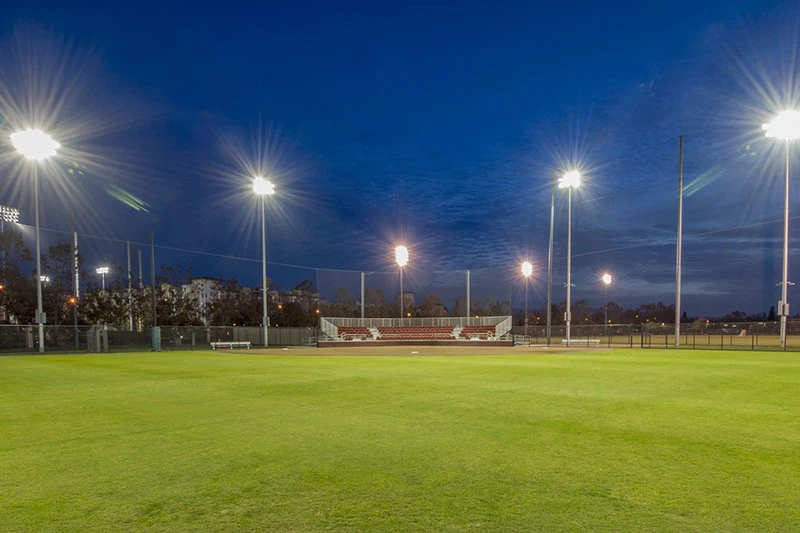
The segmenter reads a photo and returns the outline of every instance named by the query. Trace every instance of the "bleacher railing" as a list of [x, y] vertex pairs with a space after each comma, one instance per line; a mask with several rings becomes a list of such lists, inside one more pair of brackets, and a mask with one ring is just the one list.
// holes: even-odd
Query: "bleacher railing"
[[511, 316], [490, 316], [488, 317], [420, 317], [398, 318], [365, 318], [325, 317], [321, 319], [321, 323], [327, 322], [336, 327], [388, 327], [443, 326], [452, 327], [463, 326], [496, 326], [507, 321], [510, 329]]
[[508, 316], [505, 320], [503, 320], [496, 325], [496, 337], [501, 337], [507, 334], [512, 328], [512, 317]]
[[338, 334], [338, 328], [329, 318], [321, 317], [320, 320], [320, 328], [323, 334], [331, 338], [337, 338]]

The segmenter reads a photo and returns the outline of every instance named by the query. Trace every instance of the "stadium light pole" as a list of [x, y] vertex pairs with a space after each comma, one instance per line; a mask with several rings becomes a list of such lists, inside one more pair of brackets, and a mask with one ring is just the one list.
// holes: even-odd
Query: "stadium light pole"
[[551, 198], [550, 221], [549, 247], [548, 252], [548, 281], [547, 304], [547, 323], [546, 325], [547, 343], [548, 348], [551, 344], [552, 304], [552, 272], [553, 250], [554, 224], [554, 205], [556, 182], [556, 173], [554, 172], [551, 179]]
[[525, 334], [529, 339], [528, 328], [528, 291], [529, 279], [532, 274], [533, 268], [531, 263], [527, 261], [523, 262], [521, 267], [524, 278], [525, 284], [525, 319], [524, 323], [525, 327]]
[[400, 270], [400, 325], [402, 325], [404, 313], [404, 304], [403, 281], [403, 268], [408, 264], [409, 254], [407, 247], [403, 245], [400, 245], [395, 248], [395, 258]]
[[575, 169], [564, 174], [558, 181], [558, 187], [568, 189], [568, 244], [567, 267], [567, 296], [565, 318], [567, 347], [570, 343], [571, 307], [571, 227], [572, 215], [571, 211], [572, 201], [572, 190], [579, 187], [581, 183], [581, 173]]
[[101, 275], [102, 285], [102, 290], [105, 291], [105, 275], [109, 273], [110, 270], [109, 267], [101, 267], [96, 269], [96, 273]]
[[256, 176], [253, 180], [253, 189], [256, 195], [260, 196], [261, 222], [261, 237], [262, 259], [262, 288], [263, 308], [262, 324], [264, 340], [264, 346], [268, 348], [268, 326], [267, 293], [267, 273], [266, 250], [266, 235], [265, 212], [265, 197], [275, 194], [275, 187], [271, 182], [260, 176]]
[[602, 282], [604, 283], [605, 293], [604, 319], [605, 328], [607, 329], [608, 325], [608, 288], [612, 281], [612, 276], [608, 273], [604, 273], [602, 276]]
[[767, 137], [783, 140], [785, 145], [785, 169], [784, 200], [784, 231], [781, 300], [778, 305], [781, 319], [780, 332], [781, 349], [786, 349], [787, 319], [789, 313], [788, 296], [788, 253], [789, 203], [789, 157], [790, 141], [800, 139], [800, 110], [786, 110], [777, 115], [772, 121], [762, 126]]
[[26, 159], [34, 162], [33, 170], [35, 217], [36, 265], [37, 293], [37, 309], [36, 318], [38, 326], [39, 346], [39, 352], [44, 353], [44, 322], [46, 318], [43, 311], [42, 294], [41, 255], [40, 237], [39, 204], [38, 165], [56, 154], [61, 145], [49, 135], [39, 129], [27, 129], [14, 132], [10, 135], [10, 139], [15, 149]]

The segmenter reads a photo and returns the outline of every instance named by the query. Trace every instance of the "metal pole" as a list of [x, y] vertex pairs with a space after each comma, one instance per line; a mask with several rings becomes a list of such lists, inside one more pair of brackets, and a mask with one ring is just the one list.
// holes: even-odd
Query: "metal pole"
[[470, 281], [471, 272], [467, 269], [466, 276], [466, 308], [465, 315], [468, 320], [470, 313], [470, 305], [471, 279]]
[[551, 180], [551, 199], [550, 222], [549, 248], [548, 255], [548, 280], [547, 303], [547, 345], [550, 346], [551, 342], [551, 322], [552, 300], [552, 271], [553, 249], [554, 225], [554, 206], [555, 184], [555, 173]]
[[[361, 316], [362, 322], [365, 317], [365, 273], [361, 271]], [[363, 321], [362, 324], [363, 327]]]
[[526, 337], [529, 337], [528, 330], [528, 279], [529, 278], [525, 277], [525, 333]]
[[75, 301], [73, 308], [73, 324], [75, 348], [79, 350], [80, 344], [79, 338], [78, 319], [79, 287], [79, 272], [78, 249], [78, 235], [74, 228], [74, 221], [72, 212], [70, 212], [70, 224], [73, 235], [73, 239], [72, 252], [73, 256], [72, 260], [73, 270], [72, 276], [73, 294]]
[[101, 273], [101, 287], [104, 292], [105, 290], [105, 274], [103, 273]]
[[138, 251], [137, 249], [138, 255], [138, 268], [139, 288], [143, 290], [143, 280], [142, 271], [143, 273], [142, 264], [142, 252], [140, 248]]
[[41, 254], [39, 208], [39, 189], [38, 168], [34, 166], [34, 192], [35, 214], [35, 230], [36, 252], [36, 271], [37, 293], [37, 317], [39, 344], [39, 353], [44, 353], [45, 348], [44, 329], [43, 323], [44, 319], [43, 310], [41, 268]]
[[130, 241], [127, 241], [127, 262], [128, 278], [127, 289], [128, 293], [129, 317], [129, 331], [133, 331], [133, 317], [132, 282], [131, 257], [131, 252]]
[[608, 327], [608, 284], [605, 284], [605, 296], [604, 317], [604, 322], [605, 328], [607, 331]]
[[265, 207], [265, 202], [264, 195], [261, 195], [261, 203], [262, 257], [262, 287], [263, 309], [263, 314], [262, 321], [264, 341], [264, 346], [268, 348], [268, 336], [267, 283], [266, 243]]
[[683, 175], [683, 136], [679, 136], [679, 171], [678, 194], [678, 218], [677, 239], [676, 262], [676, 293], [675, 316], [675, 346], [680, 346], [680, 331], [681, 309], [681, 287], [682, 265], [682, 225], [683, 203], [682, 187]]
[[570, 341], [571, 309], [571, 218], [571, 207], [572, 187], [568, 187], [568, 246], [567, 269], [567, 295], [565, 319], [566, 327], [566, 336], [567, 344], [569, 347]]
[[404, 267], [400, 266], [400, 325], [403, 325], [404, 306], [403, 279], [403, 268]]
[[157, 327], [156, 293], [155, 259], [154, 250], [154, 233], [152, 228], [150, 232], [151, 248], [151, 288], [152, 296], [151, 300], [152, 304], [152, 318], [153, 328]]
[[780, 335], [782, 349], [786, 350], [786, 336], [788, 308], [788, 262], [789, 222], [789, 141], [787, 140], [785, 146], [785, 188], [784, 211], [784, 230], [782, 278], [782, 299], [780, 307], [781, 318]]

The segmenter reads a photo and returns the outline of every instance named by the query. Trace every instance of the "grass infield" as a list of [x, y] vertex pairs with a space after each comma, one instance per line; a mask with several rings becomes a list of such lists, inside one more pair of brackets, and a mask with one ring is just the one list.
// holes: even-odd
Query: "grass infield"
[[5, 530], [456, 530], [800, 530], [800, 356], [791, 353], [634, 350], [576, 353], [511, 352], [515, 355], [366, 357], [362, 348], [357, 356], [305, 357], [233, 353], [180, 352], [109, 355], [0, 357], [0, 529]]

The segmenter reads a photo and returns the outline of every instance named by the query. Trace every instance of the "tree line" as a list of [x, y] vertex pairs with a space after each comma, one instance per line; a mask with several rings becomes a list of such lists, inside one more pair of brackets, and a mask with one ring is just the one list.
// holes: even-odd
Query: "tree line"
[[[76, 309], [79, 325], [104, 324], [126, 330], [132, 317], [135, 330], [153, 326], [152, 288], [134, 283], [129, 294], [127, 276], [121, 265], [111, 264], [104, 291], [98, 276], [83, 271], [83, 258], [78, 256], [81, 285], [80, 299], [73, 298], [73, 254], [71, 244], [57, 242], [42, 254], [42, 274], [48, 277], [43, 284], [43, 306], [49, 325], [72, 325]], [[236, 279], [213, 280], [213, 300], [202, 306], [195, 293], [182, 287], [192, 287], [193, 276], [192, 269], [161, 265], [155, 283], [156, 319], [159, 326], [261, 326], [262, 320], [262, 289], [242, 287]], [[282, 294], [272, 281], [268, 280], [270, 299], [268, 306], [270, 325], [281, 327], [316, 327], [320, 316], [361, 317], [360, 300], [346, 288], [338, 288], [332, 301], [320, 300], [318, 289], [307, 279]], [[11, 230], [0, 235], [2, 258], [0, 265], [0, 306], [5, 312], [1, 319], [21, 324], [35, 324], [36, 285], [33, 256], [19, 231]], [[657, 302], [626, 308], [612, 301], [605, 306], [593, 307], [585, 300], [576, 300], [572, 306], [572, 324], [603, 324], [605, 320], [619, 324], [672, 323], [674, 319], [674, 305]], [[455, 298], [448, 307], [437, 294], [426, 294], [419, 305], [406, 302], [402, 311], [408, 316], [419, 317], [466, 316], [466, 298]], [[508, 300], [489, 298], [470, 301], [469, 316], [512, 316], [515, 325], [525, 325], [525, 311], [513, 308]], [[368, 318], [398, 317], [400, 313], [399, 296], [388, 297], [382, 289], [365, 289], [364, 315]], [[737, 310], [722, 317], [727, 322], [775, 321], [775, 311], [772, 307], [768, 313], [747, 314]], [[546, 325], [546, 306], [528, 310], [528, 325]], [[551, 307], [552, 325], [564, 325], [565, 301]], [[684, 310], [681, 322], [706, 320], [702, 317], [689, 318]]]

